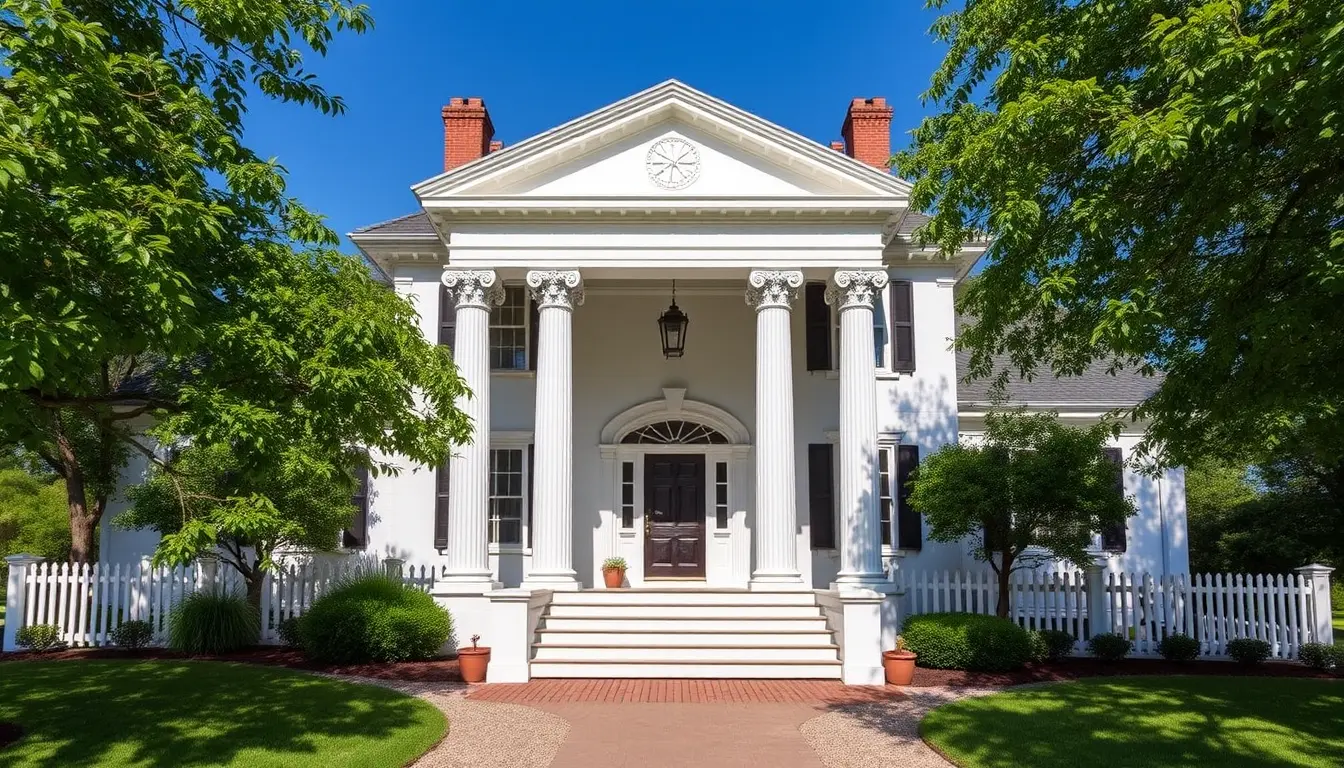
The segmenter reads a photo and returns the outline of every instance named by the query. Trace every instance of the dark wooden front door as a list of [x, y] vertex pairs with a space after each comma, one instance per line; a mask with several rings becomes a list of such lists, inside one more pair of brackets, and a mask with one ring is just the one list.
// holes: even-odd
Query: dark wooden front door
[[705, 457], [701, 455], [646, 455], [644, 459], [645, 515], [645, 578], [690, 577], [704, 578], [705, 573]]

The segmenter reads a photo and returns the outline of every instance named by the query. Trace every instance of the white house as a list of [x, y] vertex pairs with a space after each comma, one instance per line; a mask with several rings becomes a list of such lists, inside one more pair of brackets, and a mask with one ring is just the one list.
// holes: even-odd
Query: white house
[[[909, 185], [886, 171], [893, 110], [881, 99], [854, 99], [843, 119], [843, 143], [821, 144], [671, 80], [503, 149], [482, 100], [455, 98], [443, 110], [445, 171], [412, 187], [421, 210], [350, 234], [357, 245], [419, 309], [425, 335], [450, 346], [475, 397], [466, 403], [476, 437], [443, 467], [416, 467], [369, 482], [345, 546], [436, 567], [436, 594], [456, 615], [459, 638], [478, 633], [496, 650], [490, 678], [647, 676], [840, 677], [855, 683], [880, 679], [879, 652], [895, 632], [890, 568], [951, 569], [969, 565], [966, 545], [928, 543], [919, 516], [904, 505], [903, 480], [920, 457], [979, 428], [987, 395], [961, 384], [952, 294], [981, 251], [948, 262], [911, 243], [911, 233], [925, 217], [908, 207]], [[1188, 571], [1182, 471], [1151, 478], [1127, 470], [1123, 478], [1141, 513], [1096, 544], [1110, 568], [1164, 573]], [[1152, 381], [1096, 371], [1074, 380], [1020, 382], [1012, 399], [1083, 423], [1143, 397]], [[136, 556], [154, 543], [146, 535], [103, 528], [103, 551], [110, 560]], [[688, 318], [681, 349], [665, 350], [659, 319], [672, 303]], [[631, 592], [601, 590], [603, 559], [623, 556]], [[1114, 445], [1124, 455], [1141, 436], [1137, 428]]]

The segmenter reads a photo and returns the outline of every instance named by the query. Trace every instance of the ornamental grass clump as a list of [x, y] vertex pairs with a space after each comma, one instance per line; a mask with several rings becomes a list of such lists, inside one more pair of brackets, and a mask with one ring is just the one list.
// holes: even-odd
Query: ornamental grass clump
[[907, 647], [918, 655], [919, 667], [980, 671], [1009, 671], [1021, 668], [1032, 656], [1032, 642], [1027, 632], [1009, 620], [991, 616], [959, 613], [937, 613], [909, 617], [901, 632]]
[[168, 621], [169, 629], [168, 644], [171, 649], [195, 655], [216, 655], [241, 649], [258, 643], [260, 625], [258, 609], [250, 603], [244, 595], [230, 591], [200, 591], [189, 595], [170, 612]]
[[435, 602], [430, 595], [405, 585], [399, 580], [380, 574], [365, 574], [342, 582], [316, 600], [299, 622], [299, 644], [311, 659], [326, 663], [394, 662], [435, 658], [451, 636], [452, 622], [449, 613]]

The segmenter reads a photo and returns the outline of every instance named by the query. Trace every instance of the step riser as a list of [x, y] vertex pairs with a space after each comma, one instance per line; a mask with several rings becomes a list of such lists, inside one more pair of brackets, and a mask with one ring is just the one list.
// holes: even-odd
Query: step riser
[[638, 590], [595, 590], [576, 592], [555, 592], [552, 599], [552, 605], [643, 605], [676, 604], [713, 605], [749, 603], [759, 605], [815, 606], [815, 596], [809, 592], [787, 593], [767, 593], [691, 591], [654, 592]]
[[674, 649], [643, 647], [607, 647], [595, 648], [536, 645], [534, 649], [533, 661], [626, 661], [656, 663], [670, 660], [764, 662], [821, 662], [838, 660], [837, 650], [833, 648], [761, 647], [749, 648], [717, 647], [679, 648]]
[[682, 631], [639, 633], [629, 633], [602, 631], [594, 632], [575, 632], [546, 630], [537, 634], [538, 645], [621, 645], [631, 647], [688, 646], [805, 646], [826, 645], [832, 642], [832, 634], [823, 631], [791, 634], [781, 634], [768, 631], [754, 632], [700, 633]]
[[601, 630], [615, 632], [634, 630], [648, 630], [672, 633], [708, 630], [728, 630], [746, 632], [757, 632], [787, 630], [810, 630], [820, 632], [827, 632], [825, 620], [820, 618], [746, 620], [734, 619], [693, 619], [689, 618], [669, 619], [575, 618], [560, 618], [549, 616], [542, 621], [542, 628], [550, 630]]
[[532, 662], [530, 675], [535, 678], [620, 678], [779, 679], [840, 679], [841, 665], [704, 664], [572, 664], [545, 662]]
[[671, 618], [721, 618], [726, 619], [746, 617], [779, 618], [817, 618], [819, 614], [817, 606], [759, 605], [636, 605], [578, 605], [552, 604], [549, 608], [549, 615], [556, 618], [601, 617], [618, 618], [635, 614], [644, 617]]

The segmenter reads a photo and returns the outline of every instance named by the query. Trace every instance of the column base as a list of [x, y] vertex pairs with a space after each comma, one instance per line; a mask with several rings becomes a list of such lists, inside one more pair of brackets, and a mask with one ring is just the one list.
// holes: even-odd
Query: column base
[[451, 572], [435, 579], [434, 593], [455, 594], [480, 594], [501, 588], [502, 583], [494, 579], [491, 571], [479, 572]]
[[520, 585], [520, 589], [531, 590], [577, 591], [582, 587], [577, 579], [577, 573], [571, 570], [551, 572], [535, 572], [527, 574]]
[[770, 572], [756, 571], [752, 576], [748, 585], [749, 591], [775, 591], [779, 592], [798, 591], [811, 591], [811, 587], [803, 581], [801, 573], [796, 571]]
[[849, 573], [841, 572], [829, 586], [830, 590], [867, 589], [882, 592], [888, 591], [895, 584], [883, 573]]

